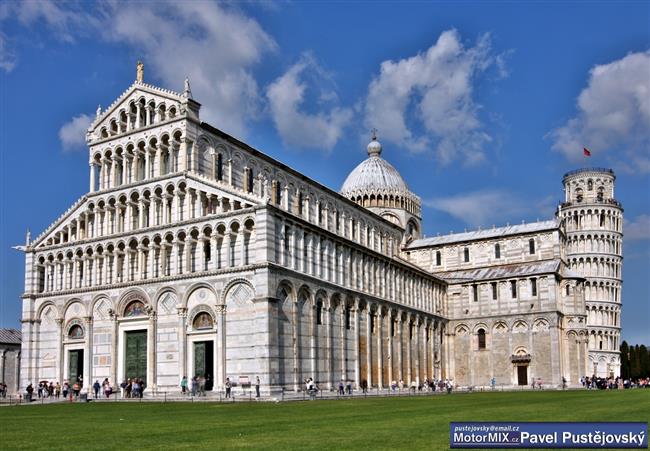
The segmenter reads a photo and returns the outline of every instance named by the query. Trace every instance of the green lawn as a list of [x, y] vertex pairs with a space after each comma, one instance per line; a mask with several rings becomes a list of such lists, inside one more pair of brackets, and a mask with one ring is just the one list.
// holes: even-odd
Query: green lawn
[[460, 394], [433, 396], [305, 402], [224, 404], [212, 403], [104, 403], [36, 405], [0, 408], [0, 449], [112, 449], [129, 450], [152, 449], [221, 449], [225, 448], [276, 449], [362, 449], [367, 450], [390, 449], [447, 449], [449, 441], [449, 422], [454, 421], [650, 421], [650, 390], [517, 392]]

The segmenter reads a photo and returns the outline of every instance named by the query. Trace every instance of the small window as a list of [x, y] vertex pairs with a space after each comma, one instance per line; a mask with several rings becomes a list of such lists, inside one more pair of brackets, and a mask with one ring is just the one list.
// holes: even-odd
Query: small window
[[485, 330], [481, 328], [482, 329], [479, 329], [477, 334], [478, 336], [478, 350], [482, 350], [486, 349], [486, 335]]
[[250, 167], [246, 169], [247, 175], [247, 185], [246, 189], [248, 193], [252, 193], [253, 191], [253, 184], [254, 180], [253, 171]]
[[511, 288], [511, 295], [513, 299], [517, 297], [517, 283], [516, 281], [512, 281], [510, 282]]
[[568, 283], [566, 286], [566, 296], [569, 296], [570, 294], [570, 286]]
[[441, 253], [440, 251], [436, 251], [436, 266], [441, 266]]
[[68, 335], [69, 339], [81, 339], [84, 337], [84, 333], [83, 328], [79, 325], [73, 325], [70, 329]]
[[497, 300], [498, 298], [498, 286], [496, 282], [492, 282], [491, 284], [492, 292], [492, 298], [493, 300]]
[[320, 301], [318, 301], [316, 307], [316, 324], [318, 325], [322, 325], [322, 302]]
[[371, 333], [371, 334], [375, 334], [375, 316], [371, 314], [369, 317], [369, 322], [370, 320], [369, 326]]
[[396, 336], [395, 333], [396, 332], [395, 327], [395, 322], [393, 319], [390, 324], [390, 335], [391, 337], [395, 337]]
[[479, 298], [479, 296], [478, 285], [474, 284], [473, 287], [473, 296], [474, 302], [478, 302]]
[[535, 278], [531, 278], [533, 279], [530, 279], [531, 289], [531, 294], [533, 297], [537, 296], [537, 281]]
[[535, 254], [535, 240], [531, 238], [529, 241], [529, 253], [532, 254], [530, 255]]
[[223, 179], [223, 161], [222, 154], [218, 153], [217, 156], [216, 165], [217, 163], [216, 174], [217, 180], [222, 181]]
[[600, 216], [600, 227], [604, 227], [605, 226], [605, 222], [606, 216], [604, 212], [602, 212]]
[[213, 320], [210, 314], [206, 312], [202, 312], [195, 316], [192, 324], [194, 329], [199, 330], [205, 329], [209, 329], [213, 328]]
[[593, 189], [593, 182], [592, 180], [588, 180], [587, 189], [588, 191], [592, 191]]
[[347, 307], [345, 309], [345, 326], [346, 330], [349, 330], [351, 327], [351, 318], [350, 309], [351, 308]]
[[498, 242], [496, 245], [495, 243], [494, 249], [495, 255], [495, 259], [499, 259], [501, 258], [500, 245]]
[[599, 187], [597, 193], [597, 200], [602, 202], [604, 197], [604, 189], [601, 187]]
[[470, 260], [470, 255], [469, 250], [470, 249], [466, 248], [464, 250], [464, 262], [469, 262]]
[[281, 204], [282, 192], [282, 188], [280, 182], [277, 182], [276, 185], [276, 192], [275, 194], [276, 198], [276, 202], [279, 206]]
[[582, 189], [577, 189], [576, 192], [576, 200], [578, 203], [582, 202], [583, 198], [583, 193]]

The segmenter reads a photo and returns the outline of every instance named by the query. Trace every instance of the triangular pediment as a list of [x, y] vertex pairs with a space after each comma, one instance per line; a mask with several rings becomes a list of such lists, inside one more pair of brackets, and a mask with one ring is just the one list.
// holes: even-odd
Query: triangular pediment
[[[132, 130], [137, 122], [141, 127], [145, 122], [143, 115], [147, 114], [147, 109], [151, 109], [149, 114], [156, 116], [155, 122], [160, 122], [159, 116], [167, 119], [184, 115], [187, 108], [188, 101], [197, 105], [193, 100], [187, 98], [181, 93], [136, 81], [115, 100], [109, 107], [102, 111], [98, 110], [98, 114], [88, 130], [89, 141], [99, 140]], [[141, 115], [138, 120], [138, 110]]]
[[43, 247], [55, 244], [59, 244], [59, 240], [61, 239], [61, 231], [65, 234], [69, 232], [68, 227], [74, 221], [76, 222], [80, 215], [80, 213], [86, 210], [89, 201], [86, 194], [78, 200], [44, 231], [35, 239], [29, 245], [34, 248]]

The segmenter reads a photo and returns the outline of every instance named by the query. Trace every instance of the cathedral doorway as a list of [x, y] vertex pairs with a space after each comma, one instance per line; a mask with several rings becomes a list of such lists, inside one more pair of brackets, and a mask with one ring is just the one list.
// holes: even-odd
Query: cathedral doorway
[[138, 330], [125, 332], [126, 339], [125, 354], [125, 378], [130, 379], [138, 378], [147, 381], [147, 330]]
[[83, 350], [69, 350], [68, 353], [68, 378], [71, 385], [83, 378], [84, 352]]
[[213, 386], [215, 373], [214, 368], [214, 341], [206, 341], [194, 342], [194, 375], [198, 377], [204, 377], [206, 380], [205, 390], [212, 390]]
[[521, 386], [525, 386], [528, 384], [527, 371], [528, 366], [526, 365], [518, 365], [517, 368], [518, 385]]

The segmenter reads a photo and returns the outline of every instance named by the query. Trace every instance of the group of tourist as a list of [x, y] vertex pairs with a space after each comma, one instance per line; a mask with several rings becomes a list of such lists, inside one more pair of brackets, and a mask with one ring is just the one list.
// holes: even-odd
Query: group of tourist
[[210, 384], [210, 379], [208, 374], [208, 377], [200, 376], [193, 376], [188, 386], [188, 380], [186, 376], [183, 376], [180, 385], [182, 394], [185, 395], [191, 394], [191, 396], [206, 396], [206, 385]]
[[105, 378], [101, 385], [97, 379], [93, 385], [94, 399], [99, 399], [100, 388], [107, 400], [112, 395], [113, 389], [110, 383], [108, 378]]
[[139, 378], [131, 378], [127, 379], [124, 379], [120, 385], [120, 387], [122, 390], [122, 398], [142, 398], [146, 385], [143, 379]]
[[582, 377], [580, 381], [583, 387], [584, 388], [589, 390], [596, 389], [604, 389], [608, 390], [617, 389], [644, 388], [650, 388], [650, 377], [646, 378], [641, 378], [634, 380], [630, 378], [615, 377], [603, 378], [593, 375], [590, 377]]
[[[45, 381], [39, 382], [36, 388], [37, 398], [42, 399], [53, 398], [58, 399], [62, 396], [65, 399], [70, 398], [70, 400], [79, 398], [82, 387], [81, 377], [78, 380], [71, 385], [68, 381], [64, 381], [63, 386], [59, 382]], [[29, 383], [25, 390], [25, 400], [30, 401], [35, 399], [33, 394], [35, 390], [33, 383]]]
[[[208, 391], [212, 389], [212, 383], [209, 375], [206, 377], [202, 376], [194, 376], [189, 382], [187, 376], [183, 376], [180, 383], [181, 393], [183, 395], [190, 395], [194, 397], [206, 396], [206, 390]], [[224, 386], [226, 398], [231, 398], [233, 384], [227, 376]], [[256, 377], [255, 388], [256, 394], [256, 398], [260, 398], [260, 381], [259, 377]]]
[[2, 398], [6, 398], [7, 391], [7, 387], [6, 383], [2, 382], [1, 384], [0, 382], [0, 395]]

